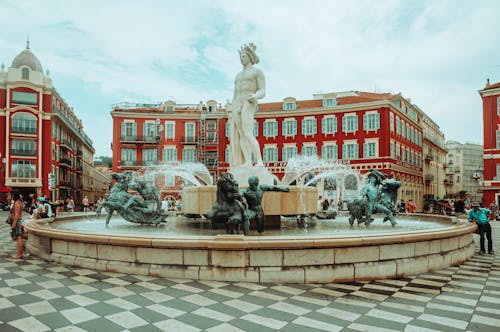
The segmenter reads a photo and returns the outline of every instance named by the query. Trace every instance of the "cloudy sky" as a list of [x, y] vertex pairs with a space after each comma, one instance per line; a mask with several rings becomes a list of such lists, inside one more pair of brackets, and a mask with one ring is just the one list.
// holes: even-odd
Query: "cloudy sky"
[[483, 89], [487, 78], [494, 82], [500, 82], [499, 1], [389, 0], [323, 1], [315, 0], [293, 1], [219, 1], [215, 0], [159, 1], [60, 1], [0, 0], [2, 23], [0, 38], [0, 62], [9, 67], [14, 57], [24, 49], [29, 34], [31, 49], [50, 73], [55, 87], [83, 121], [85, 129], [94, 142], [97, 155], [111, 156], [111, 105], [126, 101], [152, 103], [172, 99], [179, 103], [193, 103], [214, 99], [224, 104], [232, 95], [233, 77], [241, 69], [237, 51], [243, 43], [254, 42], [267, 80], [267, 95], [263, 102], [277, 101], [289, 96], [311, 100], [313, 93], [354, 90], [401, 93], [427, 113], [441, 128], [447, 140], [465, 141], [482, 144], [482, 110], [478, 90]]

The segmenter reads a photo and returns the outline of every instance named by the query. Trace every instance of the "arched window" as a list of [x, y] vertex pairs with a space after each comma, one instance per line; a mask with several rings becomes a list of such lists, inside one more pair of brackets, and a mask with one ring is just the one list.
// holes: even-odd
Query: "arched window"
[[31, 114], [27, 113], [15, 113], [12, 117], [12, 131], [13, 133], [36, 134], [37, 128], [37, 120], [35, 116]]
[[27, 67], [23, 67], [22, 70], [22, 79], [25, 80], [29, 80], [29, 69]]
[[35, 178], [36, 176], [36, 169], [35, 164], [33, 161], [25, 160], [19, 160], [12, 163], [12, 177], [15, 178]]

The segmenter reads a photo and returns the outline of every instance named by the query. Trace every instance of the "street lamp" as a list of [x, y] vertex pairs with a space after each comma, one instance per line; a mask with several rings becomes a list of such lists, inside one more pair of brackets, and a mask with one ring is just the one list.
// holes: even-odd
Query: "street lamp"
[[160, 158], [161, 152], [160, 147], [161, 135], [163, 131], [163, 125], [161, 125], [161, 122], [159, 118], [158, 117], [155, 121], [155, 130], [156, 138], [155, 136], [156, 141], [157, 151], [157, 163], [159, 166], [160, 162]]

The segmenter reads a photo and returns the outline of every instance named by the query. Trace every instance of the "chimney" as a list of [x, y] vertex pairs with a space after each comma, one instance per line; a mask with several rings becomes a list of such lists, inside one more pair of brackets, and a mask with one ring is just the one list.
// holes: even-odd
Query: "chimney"
[[486, 87], [487, 89], [490, 85], [490, 80], [491, 79], [487, 78]]

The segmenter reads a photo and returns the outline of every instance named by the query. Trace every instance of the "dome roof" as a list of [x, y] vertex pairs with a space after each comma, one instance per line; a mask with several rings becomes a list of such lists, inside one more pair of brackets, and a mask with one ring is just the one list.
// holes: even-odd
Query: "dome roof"
[[13, 61], [11, 67], [16, 68], [20, 68], [23, 66], [27, 66], [31, 68], [32, 70], [42, 72], [43, 74], [43, 69], [41, 64], [37, 57], [31, 51], [29, 47], [29, 42], [27, 42], [27, 44], [26, 49], [16, 56]]

